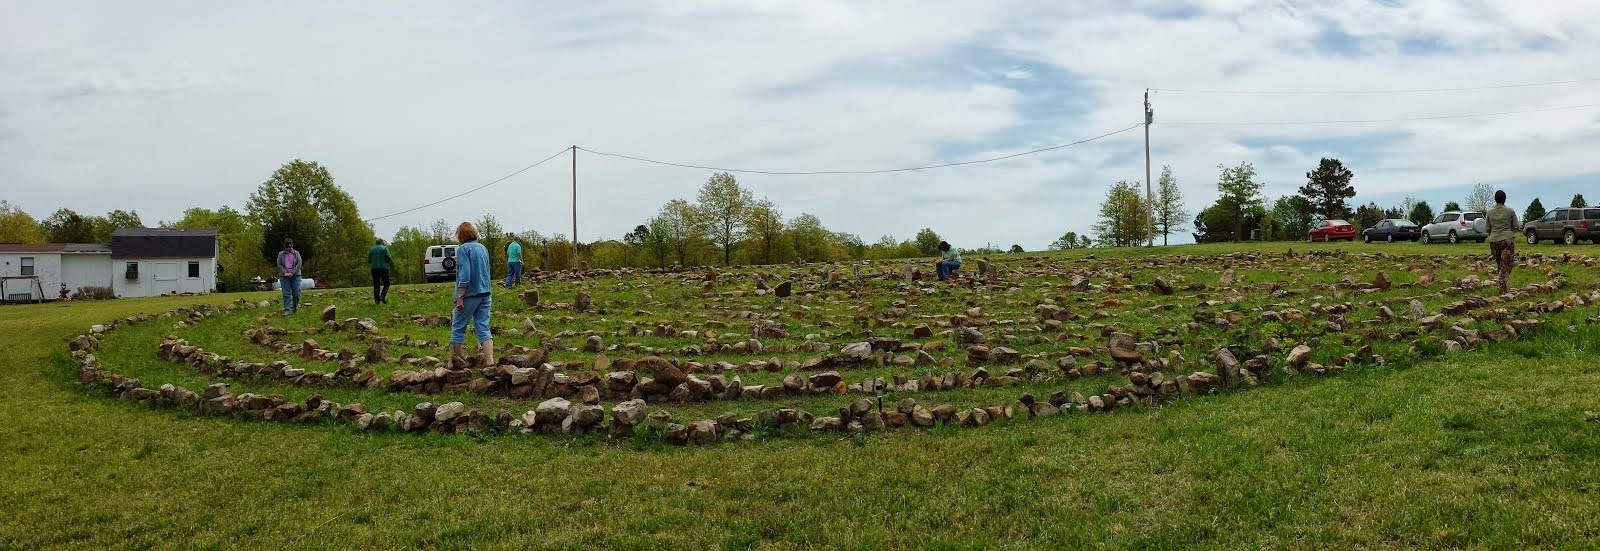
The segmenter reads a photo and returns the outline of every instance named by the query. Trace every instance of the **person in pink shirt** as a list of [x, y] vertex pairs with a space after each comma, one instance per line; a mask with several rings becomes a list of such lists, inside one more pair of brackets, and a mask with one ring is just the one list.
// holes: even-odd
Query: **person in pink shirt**
[[303, 260], [301, 254], [294, 249], [294, 243], [292, 239], [286, 237], [283, 242], [284, 248], [278, 255], [276, 261], [282, 293], [283, 315], [287, 316], [297, 312], [300, 301], [300, 283], [303, 266]]

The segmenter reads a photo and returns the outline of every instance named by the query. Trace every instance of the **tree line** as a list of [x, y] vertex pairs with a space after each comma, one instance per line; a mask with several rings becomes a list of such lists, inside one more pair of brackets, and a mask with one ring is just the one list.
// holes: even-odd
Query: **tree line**
[[[1306, 182], [1297, 193], [1270, 199], [1261, 193], [1264, 186], [1252, 164], [1244, 161], [1234, 166], [1219, 165], [1218, 198], [1194, 216], [1192, 237], [1198, 243], [1256, 240], [1303, 240], [1318, 221], [1333, 219], [1350, 221], [1358, 230], [1373, 226], [1386, 219], [1404, 219], [1423, 226], [1437, 216], [1429, 203], [1407, 195], [1399, 205], [1384, 207], [1372, 201], [1351, 210], [1348, 200], [1356, 196], [1354, 173], [1336, 158], [1322, 158], [1315, 169], [1306, 173]], [[1171, 233], [1184, 231], [1180, 223], [1187, 215], [1170, 167], [1164, 167], [1153, 202], [1142, 193], [1137, 182], [1118, 182], [1110, 186], [1100, 208], [1098, 220], [1091, 228], [1093, 238], [1069, 231], [1050, 246], [1055, 250], [1100, 246], [1140, 246], [1159, 234], [1164, 245]], [[1447, 201], [1439, 212], [1469, 210], [1484, 211], [1493, 205], [1493, 187], [1478, 182], [1461, 202]], [[1547, 213], [1539, 198], [1534, 198], [1523, 212], [1524, 223], [1543, 217]], [[1580, 193], [1569, 202], [1574, 207], [1587, 205]]]
[[[757, 198], [730, 173], [715, 173], [691, 200], [675, 198], [621, 238], [574, 244], [565, 234], [544, 235], [534, 230], [512, 231], [491, 214], [475, 220], [481, 242], [491, 253], [491, 271], [498, 277], [504, 274], [506, 246], [514, 239], [522, 244], [524, 267], [563, 270], [586, 264], [592, 268], [695, 266], [925, 257], [937, 255], [941, 238], [932, 228], [922, 228], [912, 239], [898, 240], [888, 234], [869, 244], [858, 235], [827, 229], [816, 215], [804, 213], [789, 218], [768, 198]], [[273, 264], [285, 238], [292, 238], [307, 264], [307, 273], [325, 286], [363, 286], [369, 274], [366, 252], [377, 237], [371, 225], [362, 219], [354, 199], [337, 185], [329, 170], [319, 163], [295, 160], [280, 167], [247, 197], [243, 211], [229, 206], [187, 209], [179, 220], [158, 222], [161, 228], [217, 228], [219, 235], [219, 286], [224, 290], [252, 289], [253, 278], [273, 276]], [[0, 242], [108, 243], [114, 228], [145, 226], [136, 212], [117, 210], [103, 216], [85, 215], [63, 208], [41, 221], [5, 201], [0, 201]], [[401, 226], [388, 241], [394, 264], [390, 275], [396, 283], [424, 282], [422, 260], [429, 246], [453, 244], [455, 223], [440, 218], [425, 226]], [[962, 249], [971, 254], [999, 253], [1003, 250], [989, 245]], [[1020, 245], [1011, 245], [1009, 252], [1022, 252]]]

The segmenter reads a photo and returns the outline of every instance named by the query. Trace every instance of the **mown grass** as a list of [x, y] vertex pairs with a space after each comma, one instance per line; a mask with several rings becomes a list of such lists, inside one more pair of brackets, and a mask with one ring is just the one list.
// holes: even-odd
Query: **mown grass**
[[[0, 378], [0, 547], [264, 547], [319, 548], [467, 547], [746, 548], [1026, 548], [1589, 547], [1600, 538], [1600, 399], [1595, 398], [1600, 327], [1582, 322], [1594, 309], [1561, 314], [1534, 336], [1407, 366], [1353, 370], [1333, 378], [1300, 377], [1269, 387], [1119, 413], [883, 435], [789, 438], [692, 448], [611, 444], [592, 439], [359, 433], [345, 428], [254, 423], [142, 408], [77, 388], [64, 355], [65, 340], [91, 324], [130, 313], [236, 298], [224, 295], [0, 308], [0, 329], [11, 351]], [[1332, 245], [1333, 249], [1482, 254], [1482, 246]], [[1177, 247], [1093, 254], [1213, 254], [1237, 248]], [[153, 360], [143, 368], [181, 379], [193, 373]], [[1538, 252], [1588, 249], [1539, 247]], [[1297, 251], [1326, 245], [1292, 244]]]

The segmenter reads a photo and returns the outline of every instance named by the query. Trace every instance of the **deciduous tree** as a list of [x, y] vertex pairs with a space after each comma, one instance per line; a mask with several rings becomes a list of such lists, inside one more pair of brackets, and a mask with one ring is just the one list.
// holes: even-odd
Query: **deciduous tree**
[[0, 242], [19, 243], [41, 243], [46, 241], [46, 233], [39, 223], [31, 216], [14, 205], [4, 200], [0, 200]]
[[751, 192], [740, 186], [734, 176], [726, 172], [713, 175], [701, 189], [697, 197], [700, 209], [705, 213], [704, 223], [707, 235], [711, 241], [722, 249], [724, 265], [731, 265], [733, 246], [743, 238], [748, 216], [748, 211], [754, 201]]
[[375, 238], [371, 226], [361, 219], [355, 201], [335, 184], [330, 172], [320, 164], [296, 159], [282, 166], [250, 196], [246, 209], [252, 223], [262, 228], [261, 256], [269, 262], [274, 262], [284, 239], [292, 237], [306, 264], [305, 274], [330, 282], [330, 286], [351, 285], [364, 280], [368, 273], [366, 252]]
[[1184, 210], [1182, 193], [1171, 171], [1170, 166], [1163, 166], [1160, 178], [1158, 180], [1158, 190], [1154, 211], [1156, 230], [1163, 238], [1163, 245], [1168, 245], [1168, 237], [1171, 233], [1184, 231], [1183, 225], [1188, 213]]

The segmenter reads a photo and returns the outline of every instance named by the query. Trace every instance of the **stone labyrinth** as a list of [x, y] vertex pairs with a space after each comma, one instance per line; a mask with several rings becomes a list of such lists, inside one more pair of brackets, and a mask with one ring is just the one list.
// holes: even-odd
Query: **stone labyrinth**
[[965, 278], [948, 284], [929, 280], [927, 266], [893, 262], [820, 264], [707, 271], [595, 271], [534, 274], [522, 289], [495, 289], [493, 322], [498, 364], [448, 358], [449, 287], [397, 287], [388, 306], [372, 306], [365, 290], [313, 291], [297, 316], [279, 316], [276, 301], [182, 308], [160, 315], [108, 320], [68, 343], [80, 383], [125, 401], [232, 418], [395, 433], [449, 432], [481, 435], [586, 435], [590, 438], [697, 444], [762, 438], [897, 432], [1023, 422], [1050, 423], [1051, 417], [1130, 411], [1283, 382], [1287, 378], [1333, 376], [1352, 369], [1386, 369], [1520, 335], [1598, 321], [1591, 310], [1600, 297], [1594, 258], [1586, 255], [1522, 255], [1509, 294], [1497, 295], [1486, 255], [1416, 256], [1315, 250], [1308, 252], [1118, 258], [1004, 256], [972, 262]]

